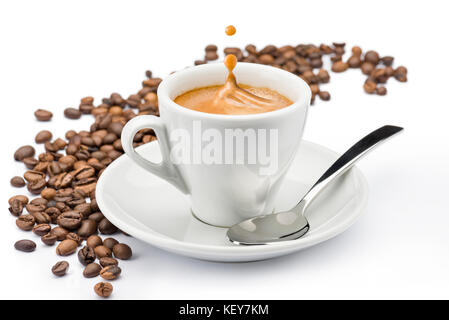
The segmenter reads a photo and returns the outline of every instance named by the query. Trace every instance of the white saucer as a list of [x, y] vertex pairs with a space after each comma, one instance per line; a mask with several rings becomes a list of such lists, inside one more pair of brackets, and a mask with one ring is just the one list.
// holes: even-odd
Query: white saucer
[[[98, 182], [96, 192], [97, 202], [102, 212], [111, 222], [122, 230], [141, 240], [168, 251], [195, 258], [214, 261], [233, 262], [262, 260], [292, 253], [329, 239], [344, 231], [352, 224], [362, 211], [367, 201], [368, 191], [366, 180], [358, 169], [354, 168], [323, 192], [311, 206], [307, 214], [311, 229], [304, 237], [293, 241], [260, 246], [239, 246], [231, 244], [225, 237], [227, 229], [215, 227], [202, 223], [192, 216], [188, 198], [166, 182], [139, 167], [124, 154], [107, 167]], [[338, 156], [334, 151], [304, 140], [281, 188], [277, 201], [276, 210], [280, 211], [292, 208], [306, 191]], [[153, 161], [160, 161], [161, 157], [157, 141], [138, 147], [139, 153]]]

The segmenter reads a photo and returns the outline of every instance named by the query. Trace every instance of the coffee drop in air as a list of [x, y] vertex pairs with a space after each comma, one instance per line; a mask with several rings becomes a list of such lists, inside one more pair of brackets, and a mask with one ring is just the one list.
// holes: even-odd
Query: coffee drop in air
[[226, 27], [225, 30], [225, 31], [228, 36], [233, 36], [236, 32], [236, 28], [232, 25], [230, 25]]

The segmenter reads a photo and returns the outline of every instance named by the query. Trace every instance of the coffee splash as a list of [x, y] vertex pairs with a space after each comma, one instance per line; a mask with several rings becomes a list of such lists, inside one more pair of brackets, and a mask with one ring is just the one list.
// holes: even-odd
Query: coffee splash
[[[275, 91], [268, 88], [261, 88], [238, 84], [233, 71], [237, 64], [237, 59], [235, 55], [229, 53], [224, 60], [224, 64], [228, 70], [228, 74], [224, 85], [200, 88], [189, 91], [177, 97], [174, 101], [178, 104], [191, 109], [204, 112], [218, 114], [234, 114], [234, 115], [262, 113], [272, 111], [286, 107], [292, 104], [292, 101]], [[225, 31], [229, 35], [233, 35], [236, 29], [232, 26], [228, 26]]]

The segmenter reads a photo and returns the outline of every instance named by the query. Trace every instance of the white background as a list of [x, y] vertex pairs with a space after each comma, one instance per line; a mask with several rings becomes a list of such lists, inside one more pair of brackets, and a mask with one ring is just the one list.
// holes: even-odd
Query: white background
[[[359, 166], [368, 180], [370, 191], [368, 206], [356, 224], [342, 235], [305, 251], [275, 260], [242, 264], [210, 263], [172, 255], [130, 238], [121, 238], [135, 248], [134, 260], [122, 263], [123, 275], [115, 284], [114, 298], [184, 299], [217, 298], [291, 299], [317, 298], [449, 298], [449, 209], [448, 94], [447, 41], [448, 19], [444, 1], [225, 1], [39, 1], [3, 1], [0, 5], [0, 32], [1, 176], [1, 202], [4, 208], [0, 217], [1, 283], [0, 298], [95, 298], [92, 287], [99, 279], [84, 279], [76, 256], [69, 257], [71, 268], [68, 276], [57, 280], [49, 270], [58, 259], [52, 248], [45, 247], [36, 236], [19, 231], [7, 209], [7, 199], [19, 191], [9, 186], [9, 179], [24, 172], [23, 164], [13, 161], [13, 152], [21, 145], [32, 143], [37, 132], [49, 128], [55, 137], [62, 136], [67, 129], [87, 129], [92, 120], [85, 116], [79, 121], [65, 120], [62, 114], [65, 107], [77, 107], [81, 96], [92, 95], [98, 100], [114, 91], [127, 95], [138, 90], [146, 68], [162, 77], [203, 57], [203, 47], [211, 42], [223, 46], [242, 46], [253, 41], [258, 47], [271, 43], [276, 45], [341, 41], [395, 57], [395, 65], [406, 65], [409, 71], [409, 82], [405, 84], [390, 80], [386, 97], [365, 95], [362, 89], [364, 77], [355, 69], [342, 74], [331, 74], [331, 83], [326, 86], [333, 96], [330, 102], [319, 102], [311, 108], [304, 138], [341, 152], [363, 135], [383, 124], [404, 125], [405, 132], [363, 160]], [[15, 251], [13, 245], [16, 240], [30, 237], [38, 243], [38, 249], [31, 255]], [[52, 123], [38, 123], [32, 113], [40, 107], [54, 111]], [[238, 31], [233, 38], [224, 36], [224, 26], [234, 24]]]

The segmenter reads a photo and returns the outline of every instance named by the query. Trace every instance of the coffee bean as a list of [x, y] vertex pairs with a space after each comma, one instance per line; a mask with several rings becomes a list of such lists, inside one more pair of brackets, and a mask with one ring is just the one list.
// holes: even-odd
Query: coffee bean
[[95, 247], [103, 245], [102, 239], [97, 235], [92, 235], [88, 237], [86, 242], [87, 246], [91, 247], [92, 248], [97, 248]]
[[17, 200], [21, 201], [23, 205], [26, 205], [28, 202], [29, 201], [27, 196], [21, 195], [17, 195], [12, 197], [8, 200], [9, 205], [12, 205], [13, 201], [17, 199]]
[[51, 140], [52, 138], [52, 134], [50, 131], [46, 130], [41, 130], [35, 137], [35, 142], [39, 144], [44, 143]]
[[83, 239], [77, 234], [73, 232], [69, 232], [66, 237], [67, 240], [72, 240], [76, 242], [77, 242], [78, 246], [82, 243]]
[[35, 225], [35, 219], [32, 215], [28, 214], [24, 215], [23, 215], [17, 218], [16, 223], [17, 227], [22, 230], [25, 231], [30, 231], [32, 230], [34, 225]]
[[31, 146], [29, 145], [25, 145], [27, 146], [23, 146], [16, 150], [16, 151], [14, 154], [14, 159], [18, 161], [21, 161], [26, 158], [33, 157], [35, 153], [35, 149]]
[[76, 211], [82, 214], [83, 218], [87, 218], [91, 213], [91, 207], [89, 203], [82, 203], [80, 204], [79, 204], [74, 207], [74, 211]]
[[111, 265], [104, 267], [100, 272], [100, 276], [106, 280], [113, 280], [120, 276], [121, 272], [121, 268], [115, 265]]
[[57, 240], [57, 236], [51, 233], [47, 233], [41, 237], [41, 241], [48, 246], [51, 246], [55, 244]]
[[99, 231], [103, 234], [105, 234], [107, 235], [116, 233], [118, 229], [108, 220], [105, 218], [104, 218], [99, 222], [98, 227]]
[[50, 207], [45, 210], [45, 213], [50, 217], [52, 225], [53, 224], [57, 224], [57, 219], [61, 213], [61, 211], [56, 207]]
[[13, 176], [15, 177], [11, 178], [10, 183], [12, 186], [17, 187], [21, 187], [25, 186], [26, 183], [25, 182], [23, 178], [18, 176]]
[[38, 180], [45, 179], [45, 173], [38, 171], [33, 170], [29, 170], [25, 172], [24, 176], [25, 180], [26, 180], [29, 182], [37, 181]]
[[45, 179], [41, 179], [39, 180], [31, 181], [27, 184], [27, 188], [29, 192], [35, 195], [36, 195], [40, 194], [43, 189], [45, 189], [47, 183]]
[[27, 157], [22, 160], [22, 161], [28, 169], [34, 169], [34, 168], [39, 162], [38, 160], [32, 157]]
[[348, 60], [348, 64], [350, 68], [358, 68], [360, 67], [362, 62], [359, 56], [352, 55]]
[[66, 239], [59, 243], [59, 244], [56, 249], [56, 253], [61, 256], [67, 256], [73, 254], [76, 250], [78, 246], [78, 244], [76, 241], [72, 240], [68, 240]]
[[69, 263], [66, 261], [58, 261], [52, 268], [52, 273], [56, 276], [60, 277], [64, 276], [67, 272], [69, 268]]
[[321, 100], [326, 101], [330, 100], [330, 93], [326, 91], [320, 91], [319, 94], [318, 94]]
[[384, 86], [381, 86], [377, 87], [375, 92], [376, 92], [377, 95], [381, 95], [382, 96], [387, 94], [387, 90]]
[[338, 72], [336, 73], [342, 72], [347, 70], [349, 66], [348, 63], [341, 61], [335, 61], [337, 62], [333, 63], [332, 68], [331, 68], [333, 72]]
[[98, 258], [108, 257], [112, 257], [112, 252], [110, 249], [103, 245], [99, 245], [101, 246], [96, 246], [94, 249], [95, 253]]
[[368, 62], [363, 62], [361, 66], [361, 70], [363, 74], [367, 75], [372, 74], [370, 73], [374, 70], [375, 66], [372, 63]]
[[359, 59], [362, 54], [362, 49], [358, 46], [354, 46], [351, 51], [352, 51], [353, 56], [359, 57]]
[[46, 188], [42, 190], [41, 193], [42, 198], [49, 200], [53, 199], [54, 198], [56, 194], [56, 190], [52, 188]]
[[377, 65], [379, 61], [379, 55], [376, 51], [372, 51], [371, 49], [371, 51], [367, 51], [364, 58], [365, 62], [368, 62], [374, 65]]
[[91, 278], [95, 277], [99, 275], [102, 269], [102, 268], [99, 264], [95, 263], [91, 263], [87, 265], [86, 266], [83, 272], [83, 276], [87, 278]]
[[57, 241], [61, 241], [65, 240], [69, 231], [61, 227], [54, 227], [49, 233], [57, 237]]
[[394, 59], [394, 57], [390, 56], [385, 56], [380, 59], [380, 62], [386, 66], [392, 66]]
[[98, 223], [100, 223], [104, 218], [103, 214], [100, 212], [96, 212], [89, 215], [88, 219], [92, 220]]
[[39, 109], [34, 112], [34, 114], [35, 116], [38, 121], [47, 121], [51, 120], [51, 119], [53, 115], [51, 112], [43, 109]]
[[14, 199], [10, 207], [9, 206], [9, 210], [12, 215], [17, 217], [21, 215], [23, 211], [23, 203], [18, 199]]
[[120, 243], [115, 239], [113, 238], [106, 238], [105, 240], [104, 238], [103, 245], [105, 246], [111, 250], [113, 250], [113, 247], [118, 244]]
[[86, 165], [84, 165], [76, 170], [73, 174], [74, 178], [78, 180], [89, 178], [95, 175], [95, 170], [93, 167]]
[[215, 51], [206, 51], [205, 58], [206, 62], [207, 61], [217, 60], [219, 56], [218, 55]]
[[376, 89], [377, 84], [373, 81], [368, 79], [364, 84], [363, 89], [364, 87], [365, 92], [369, 93], [370, 94], [374, 93]]
[[123, 243], [119, 243], [121, 244], [117, 244], [113, 247], [113, 251], [114, 257], [115, 257], [122, 260], [127, 260], [131, 258], [132, 256], [132, 249], [127, 245]]
[[79, 228], [81, 224], [82, 219], [82, 215], [79, 212], [75, 211], [66, 211], [68, 212], [64, 212], [58, 217], [57, 221], [58, 225], [66, 229], [70, 230], [74, 230]]
[[103, 257], [102, 259], [101, 257], [99, 261], [101, 266], [104, 267], [113, 265], [117, 266], [118, 264], [118, 260], [115, 259], [110, 257]]
[[113, 288], [113, 287], [110, 283], [106, 282], [99, 282], [101, 283], [97, 283], [94, 287], [94, 290], [97, 295], [101, 297], [107, 298], [108, 297], [112, 294]]
[[97, 224], [95, 221], [88, 219], [81, 221], [81, 225], [78, 230], [78, 235], [83, 238], [85, 238], [85, 239], [94, 234], [97, 232]]
[[394, 75], [395, 79], [401, 82], [406, 82], [407, 80], [407, 69], [405, 67], [401, 66], [394, 70]]
[[85, 266], [89, 264], [94, 262], [96, 258], [96, 255], [93, 248], [86, 246], [83, 247], [83, 248], [78, 251], [78, 260], [81, 261], [79, 262]]
[[36, 247], [36, 243], [30, 240], [20, 240], [16, 242], [14, 246], [16, 250], [17, 250], [25, 252], [30, 252], [34, 251]]
[[328, 83], [330, 81], [330, 77], [328, 72], [326, 70], [322, 69], [321, 68], [317, 74], [317, 78], [318, 77], [320, 83]]
[[64, 111], [64, 116], [69, 119], [78, 119], [80, 118], [82, 113], [77, 109], [73, 108], [66, 108]]
[[42, 237], [43, 236], [47, 234], [51, 231], [51, 226], [48, 224], [37, 224], [39, 225], [35, 225], [32, 230], [35, 234]]
[[42, 211], [39, 211], [35, 212], [30, 212], [30, 213], [34, 218], [37, 224], [50, 224], [51, 222], [51, 217], [46, 213]]

